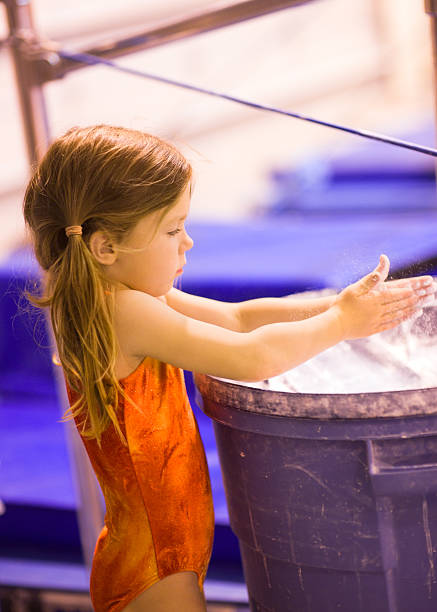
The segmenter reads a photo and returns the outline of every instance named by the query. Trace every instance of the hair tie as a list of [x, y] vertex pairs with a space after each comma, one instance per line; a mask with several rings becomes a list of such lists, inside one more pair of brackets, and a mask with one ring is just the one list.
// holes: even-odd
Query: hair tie
[[80, 225], [73, 225], [71, 226], [67, 226], [65, 229], [66, 236], [69, 237], [73, 235], [82, 235], [82, 226]]

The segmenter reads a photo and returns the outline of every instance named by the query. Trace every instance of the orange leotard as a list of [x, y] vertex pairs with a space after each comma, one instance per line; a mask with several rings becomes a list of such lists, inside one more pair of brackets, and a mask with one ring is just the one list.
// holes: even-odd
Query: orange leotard
[[[95, 612], [118, 612], [142, 592], [164, 577], [180, 571], [195, 571], [202, 589], [212, 548], [214, 521], [211, 488], [204, 450], [186, 392], [182, 370], [148, 357], [130, 375], [119, 381], [125, 391], [134, 401], [138, 408], [121, 398], [118, 407], [119, 420], [129, 446], [124, 446], [112, 425], [107, 428], [102, 437], [100, 450], [95, 440], [82, 439], [103, 492], [106, 504], [105, 524], [96, 544], [91, 575], [90, 593]], [[77, 398], [68, 388], [70, 403]]]

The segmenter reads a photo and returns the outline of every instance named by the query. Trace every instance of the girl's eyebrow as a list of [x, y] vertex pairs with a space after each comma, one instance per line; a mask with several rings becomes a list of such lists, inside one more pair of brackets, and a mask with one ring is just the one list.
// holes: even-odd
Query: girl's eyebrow
[[183, 216], [178, 219], [175, 219], [177, 218], [171, 220], [171, 222], [182, 221], [186, 219], [188, 215], [185, 215]]
[[167, 217], [165, 221], [166, 225], [171, 225], [175, 223], [178, 223], [185, 220], [188, 216], [188, 212], [187, 214], [179, 218], [173, 217], [175, 218]]

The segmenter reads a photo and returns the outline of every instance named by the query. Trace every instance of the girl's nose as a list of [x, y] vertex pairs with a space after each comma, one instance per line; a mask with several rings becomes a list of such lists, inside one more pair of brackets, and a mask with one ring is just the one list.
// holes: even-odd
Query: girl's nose
[[190, 250], [193, 246], [194, 242], [189, 234], [185, 231], [185, 235], [183, 243], [183, 247], [184, 251]]

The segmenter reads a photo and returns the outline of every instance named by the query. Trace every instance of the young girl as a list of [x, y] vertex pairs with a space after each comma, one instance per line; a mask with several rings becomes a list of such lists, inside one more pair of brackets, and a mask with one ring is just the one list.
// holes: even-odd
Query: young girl
[[173, 288], [174, 280], [181, 275], [193, 242], [183, 226], [189, 212], [192, 172], [189, 163], [173, 146], [148, 134], [121, 128], [100, 126], [72, 129], [53, 143], [28, 184], [23, 212], [33, 240], [36, 257], [45, 274], [43, 295], [33, 299], [40, 307], [48, 307], [67, 386], [73, 416], [102, 489], [106, 503], [105, 524], [96, 546], [91, 577], [91, 596], [96, 612], [181, 611], [199, 612], [206, 610], [202, 588], [212, 547], [214, 520], [210, 485], [205, 455], [184, 387], [183, 369], [244, 381], [257, 381], [278, 375], [342, 340], [369, 335], [393, 327], [414, 313], [434, 290], [431, 277], [385, 283], [389, 265], [384, 255], [374, 271], [336, 296], [302, 301], [289, 298], [268, 298], [232, 304], [196, 297]]

